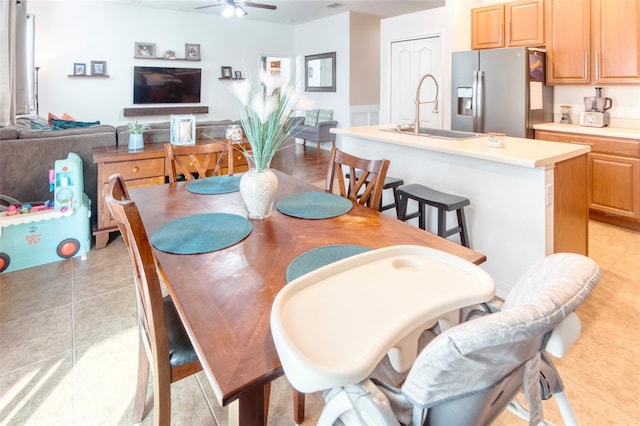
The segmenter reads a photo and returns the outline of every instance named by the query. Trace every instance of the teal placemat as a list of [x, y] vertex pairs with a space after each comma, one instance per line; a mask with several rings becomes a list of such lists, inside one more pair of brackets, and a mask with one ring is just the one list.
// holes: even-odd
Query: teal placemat
[[240, 176], [214, 176], [190, 181], [186, 185], [186, 189], [190, 192], [198, 194], [205, 194], [209, 195], [216, 194], [221, 194], [235, 192], [239, 191]]
[[167, 223], [158, 229], [151, 237], [150, 241], [153, 246], [162, 251], [175, 254], [196, 254], [214, 251], [234, 245], [249, 235], [252, 229], [252, 225], [250, 221], [239, 215], [224, 213], [209, 213], [188, 216], [177, 219]]
[[277, 209], [282, 213], [291, 216], [306, 219], [324, 219], [339, 216], [348, 212], [352, 209], [353, 205], [349, 199], [330, 193], [324, 192], [305, 192], [286, 197], [280, 200], [277, 205]]
[[286, 281], [287, 283], [307, 273], [329, 264], [345, 258], [372, 250], [371, 248], [357, 245], [329, 245], [316, 248], [308, 251], [300, 255], [293, 259], [287, 268], [286, 273]]

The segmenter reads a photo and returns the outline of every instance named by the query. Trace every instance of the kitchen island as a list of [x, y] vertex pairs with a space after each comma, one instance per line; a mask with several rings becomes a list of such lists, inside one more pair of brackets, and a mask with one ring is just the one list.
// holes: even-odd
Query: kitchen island
[[[352, 154], [370, 159], [385, 158], [390, 160], [389, 176], [402, 178], [406, 184], [417, 183], [442, 191], [469, 198], [471, 205], [465, 208], [471, 248], [487, 255], [487, 261], [482, 265], [492, 276], [496, 282], [498, 296], [504, 297], [526, 270], [543, 257], [554, 252], [573, 252], [587, 255], [588, 212], [587, 205], [587, 155], [590, 150], [589, 146], [505, 137], [505, 148], [489, 148], [486, 136], [457, 140], [442, 139], [411, 134], [382, 131], [391, 125], [331, 129], [338, 135], [341, 148]], [[435, 230], [436, 212], [430, 211], [428, 221], [429, 229]], [[452, 211], [447, 218], [448, 225], [456, 222]], [[408, 212], [417, 207], [410, 202]], [[384, 194], [386, 204], [391, 194]]]

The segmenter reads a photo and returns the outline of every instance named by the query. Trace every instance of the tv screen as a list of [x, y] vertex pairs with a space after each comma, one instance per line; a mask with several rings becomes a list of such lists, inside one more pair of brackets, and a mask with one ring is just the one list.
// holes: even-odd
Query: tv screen
[[134, 79], [133, 102], [135, 104], [189, 103], [200, 103], [201, 85], [201, 69], [197, 68], [141, 67], [136, 65], [134, 68]]

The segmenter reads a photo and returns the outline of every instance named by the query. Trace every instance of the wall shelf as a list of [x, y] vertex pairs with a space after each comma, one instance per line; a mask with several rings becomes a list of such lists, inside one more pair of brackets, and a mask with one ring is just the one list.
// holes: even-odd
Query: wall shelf
[[108, 75], [68, 75], [69, 78], [110, 78], [110, 76]]
[[155, 60], [176, 61], [182, 61], [195, 62], [199, 62], [202, 60], [198, 59], [190, 59], [181, 57], [169, 58], [160, 57], [146, 56], [134, 56], [134, 59], [151, 59]]
[[220, 77], [217, 79], [222, 80], [243, 80], [246, 78], [240, 78], [224, 77]]
[[209, 110], [208, 106], [162, 106], [160, 107], [144, 107], [124, 108], [123, 115], [126, 117], [146, 116], [155, 115], [185, 114], [208, 114]]

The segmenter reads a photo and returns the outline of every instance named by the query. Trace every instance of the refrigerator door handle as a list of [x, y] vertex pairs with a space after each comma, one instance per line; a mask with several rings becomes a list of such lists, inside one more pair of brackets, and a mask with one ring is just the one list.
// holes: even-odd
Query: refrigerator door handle
[[477, 125], [474, 131], [480, 133], [484, 133], [484, 75], [484, 71], [477, 71], [477, 80], [476, 87], [477, 85], [476, 96], [476, 119]]
[[478, 79], [478, 71], [473, 71], [472, 90], [472, 131], [477, 133], [478, 121], [478, 89], [477, 85]]

